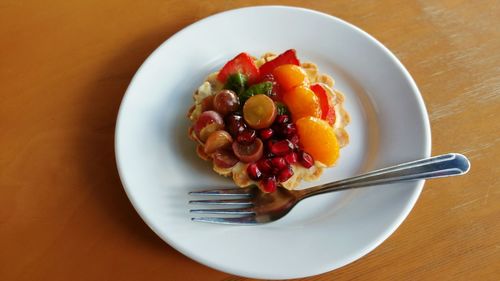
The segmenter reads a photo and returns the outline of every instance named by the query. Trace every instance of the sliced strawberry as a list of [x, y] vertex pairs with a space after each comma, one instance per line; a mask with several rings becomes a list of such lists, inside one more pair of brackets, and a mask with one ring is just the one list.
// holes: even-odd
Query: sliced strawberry
[[326, 120], [332, 127], [335, 122], [336, 118], [336, 116], [334, 106], [334, 101], [332, 96], [319, 84], [314, 84], [310, 86], [310, 88], [315, 94], [318, 97], [322, 113], [321, 115], [321, 119]]
[[281, 54], [277, 57], [272, 60], [265, 63], [259, 68], [261, 77], [263, 77], [268, 74], [271, 74], [274, 69], [275, 68], [281, 65], [288, 64], [300, 65], [300, 61], [298, 59], [296, 55], [296, 51], [294, 49], [290, 49]]
[[220, 71], [217, 77], [217, 79], [223, 83], [225, 83], [228, 77], [239, 72], [247, 77], [249, 84], [251, 84], [256, 81], [259, 77], [259, 70], [255, 64], [251, 56], [246, 53], [241, 53], [234, 58], [226, 63]]

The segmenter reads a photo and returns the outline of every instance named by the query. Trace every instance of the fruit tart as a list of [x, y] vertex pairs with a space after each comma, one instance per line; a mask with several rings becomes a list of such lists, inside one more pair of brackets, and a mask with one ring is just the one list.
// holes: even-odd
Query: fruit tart
[[212, 161], [214, 171], [221, 175], [231, 177], [238, 186], [243, 187], [255, 184], [264, 192], [273, 192], [279, 186], [291, 189], [296, 188], [302, 180], [311, 181], [319, 178], [325, 168], [334, 166], [339, 157], [339, 150], [348, 144], [349, 136], [345, 129], [350, 117], [343, 106], [344, 95], [334, 88], [334, 80], [328, 75], [319, 73], [316, 65], [308, 62], [300, 63], [295, 50], [291, 49], [279, 55], [267, 53], [259, 58], [255, 58], [246, 53], [241, 53], [227, 63], [217, 72], [210, 74], [193, 95], [194, 103], [187, 114], [192, 123], [188, 133], [190, 138], [197, 143], [197, 153], [203, 160]]

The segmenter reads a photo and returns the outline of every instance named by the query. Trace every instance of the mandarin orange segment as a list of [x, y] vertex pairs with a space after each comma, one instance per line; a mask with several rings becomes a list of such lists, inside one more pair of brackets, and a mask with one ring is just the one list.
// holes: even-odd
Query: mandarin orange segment
[[317, 97], [312, 90], [305, 86], [298, 86], [287, 92], [283, 94], [283, 101], [288, 108], [291, 113], [293, 120], [298, 120], [303, 117], [309, 117], [307, 116], [317, 117], [321, 117], [321, 108]]
[[273, 71], [273, 75], [280, 86], [283, 90], [287, 91], [292, 89], [300, 85], [307, 84], [307, 75], [305, 71], [299, 66], [291, 64], [286, 64], [276, 67]]
[[334, 131], [330, 125], [324, 120], [314, 117], [305, 117], [296, 121], [297, 130], [303, 150], [312, 155], [314, 159], [328, 166], [334, 165], [339, 156], [339, 150], [340, 148]]

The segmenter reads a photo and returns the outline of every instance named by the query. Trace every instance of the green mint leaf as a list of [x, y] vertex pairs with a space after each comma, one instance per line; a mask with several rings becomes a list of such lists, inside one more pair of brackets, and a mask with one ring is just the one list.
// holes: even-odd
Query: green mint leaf
[[277, 109], [278, 115], [282, 115], [287, 114], [288, 116], [289, 112], [289, 111], [285, 104], [279, 102], [275, 102], [276, 107]]
[[270, 96], [272, 92], [273, 85], [271, 82], [267, 81], [261, 83], [250, 86], [245, 92], [240, 94], [239, 96], [241, 104], [242, 104], [249, 98], [255, 95], [262, 94], [264, 94]]
[[225, 85], [224, 86], [225, 89], [228, 89], [233, 91], [239, 95], [243, 93], [245, 91], [247, 84], [247, 77], [239, 72], [233, 74], [228, 77]]

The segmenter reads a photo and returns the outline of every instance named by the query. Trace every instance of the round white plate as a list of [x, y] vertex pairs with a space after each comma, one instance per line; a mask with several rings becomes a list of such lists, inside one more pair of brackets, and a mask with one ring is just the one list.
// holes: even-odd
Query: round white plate
[[278, 53], [294, 47], [301, 60], [315, 62], [321, 71], [332, 75], [336, 81], [336, 87], [345, 93], [347, 109], [353, 119], [348, 127], [351, 143], [342, 150], [338, 165], [326, 171], [318, 182], [308, 184], [313, 185], [347, 177], [372, 169], [429, 156], [431, 147], [429, 123], [424, 104], [416, 86], [410, 75], [392, 53], [372, 37], [358, 28], [332, 16], [305, 9], [275, 6], [264, 6], [233, 10], [212, 16], [193, 24], [174, 35], [153, 52], [136, 73], [121, 104], [116, 127], [116, 156], [119, 173], [126, 192], [137, 211], [153, 231], [173, 247], [187, 256], [203, 264], [232, 274], [255, 278], [278, 279], [305, 277], [329, 271], [345, 265], [365, 255], [384, 241], [405, 219], [420, 194], [424, 182], [416, 182], [369, 188], [319, 196], [303, 201], [282, 220], [261, 226], [227, 226], [192, 222], [188, 204], [188, 191], [219, 187], [231, 187], [233, 182], [215, 174], [208, 163], [201, 160], [196, 156], [194, 143], [187, 138], [188, 120], [185, 115], [192, 102], [192, 94], [210, 72], [216, 71], [228, 60], [244, 50], [257, 57], [269, 50]]

